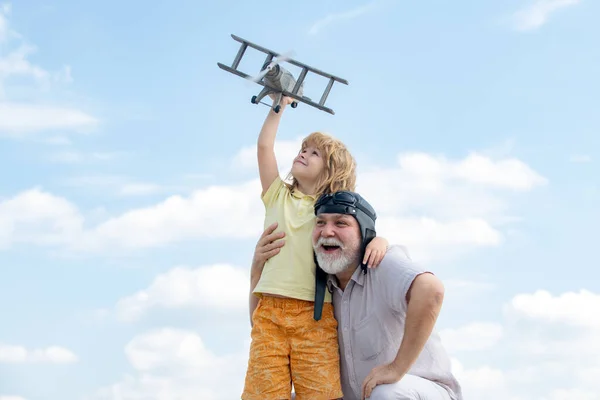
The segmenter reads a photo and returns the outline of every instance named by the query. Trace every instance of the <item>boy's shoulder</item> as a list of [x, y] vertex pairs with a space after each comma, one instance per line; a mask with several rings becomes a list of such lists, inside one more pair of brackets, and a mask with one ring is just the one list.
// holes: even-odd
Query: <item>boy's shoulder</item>
[[273, 180], [273, 181], [265, 193], [261, 197], [263, 202], [267, 205], [277, 201], [279, 199], [281, 199], [282, 195], [285, 196], [289, 194], [290, 190], [289, 186], [283, 181], [279, 175]]

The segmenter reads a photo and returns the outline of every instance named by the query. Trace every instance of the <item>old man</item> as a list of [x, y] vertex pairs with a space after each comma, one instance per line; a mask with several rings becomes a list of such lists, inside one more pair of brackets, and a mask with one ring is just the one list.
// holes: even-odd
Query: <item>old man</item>
[[[315, 319], [322, 305], [323, 291], [328, 290], [332, 293], [335, 316], [338, 322], [338, 336], [340, 351], [341, 381], [345, 400], [388, 400], [463, 400], [461, 388], [451, 371], [451, 362], [434, 328], [444, 298], [444, 287], [440, 280], [432, 273], [415, 265], [400, 246], [391, 246], [377, 268], [370, 269], [361, 263], [367, 243], [375, 236], [376, 213], [369, 203], [356, 192], [338, 192], [321, 196], [315, 205], [316, 220], [312, 238], [315, 255], [318, 264], [315, 309]], [[260, 264], [276, 253], [282, 243], [274, 240], [283, 236], [271, 226], [257, 244], [252, 272], [260, 270]]]

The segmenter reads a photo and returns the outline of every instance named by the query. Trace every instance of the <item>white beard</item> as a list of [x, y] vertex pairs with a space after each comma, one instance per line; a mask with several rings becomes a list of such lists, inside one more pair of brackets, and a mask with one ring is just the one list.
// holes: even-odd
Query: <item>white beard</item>
[[[331, 238], [327, 239], [320, 237], [314, 247], [315, 252], [318, 264], [327, 274], [336, 274], [345, 271], [358, 261], [358, 249], [359, 243], [355, 246], [344, 246], [340, 241]], [[339, 246], [339, 250], [332, 254], [323, 253], [321, 245], [332, 245]]]

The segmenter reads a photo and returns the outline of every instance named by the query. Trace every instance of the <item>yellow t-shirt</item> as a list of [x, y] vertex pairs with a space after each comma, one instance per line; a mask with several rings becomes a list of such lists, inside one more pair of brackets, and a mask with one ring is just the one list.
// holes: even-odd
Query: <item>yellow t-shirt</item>
[[[265, 228], [274, 222], [278, 222], [277, 230], [286, 232], [285, 243], [279, 253], [268, 260], [265, 265], [259, 281], [253, 292], [259, 296], [263, 293], [279, 295], [309, 301], [314, 301], [315, 291], [315, 275], [316, 267], [313, 256], [312, 239], [312, 233], [315, 222], [314, 210], [315, 196], [306, 195], [297, 190], [291, 191], [278, 176], [262, 197], [266, 212], [264, 224]], [[331, 302], [331, 294], [326, 289], [325, 302]]]

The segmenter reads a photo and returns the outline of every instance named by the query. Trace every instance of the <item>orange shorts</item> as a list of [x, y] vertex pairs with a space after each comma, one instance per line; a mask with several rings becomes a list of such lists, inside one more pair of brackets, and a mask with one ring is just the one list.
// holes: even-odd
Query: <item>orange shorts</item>
[[321, 320], [315, 321], [313, 317], [315, 303], [301, 300], [263, 296], [252, 316], [253, 326], [251, 334], [252, 339], [244, 390], [242, 400], [282, 400], [291, 398], [292, 382], [296, 395], [296, 400], [329, 400], [342, 398], [337, 335], [337, 324], [331, 303], [325, 303]]

